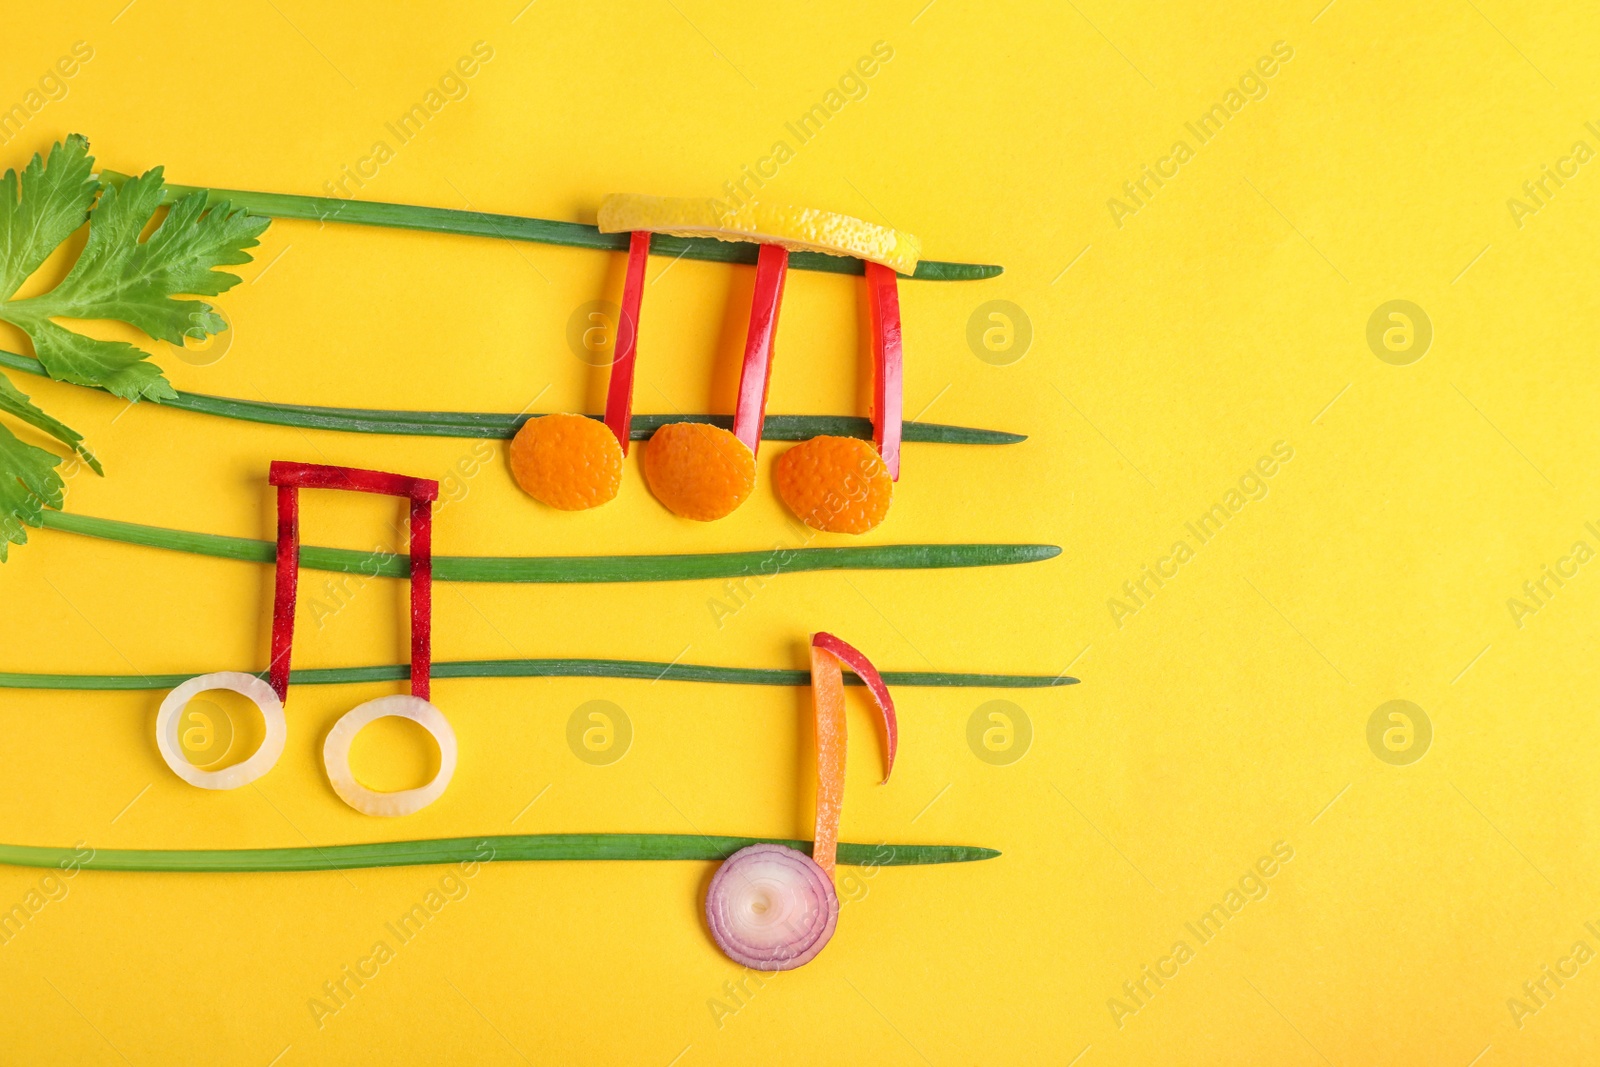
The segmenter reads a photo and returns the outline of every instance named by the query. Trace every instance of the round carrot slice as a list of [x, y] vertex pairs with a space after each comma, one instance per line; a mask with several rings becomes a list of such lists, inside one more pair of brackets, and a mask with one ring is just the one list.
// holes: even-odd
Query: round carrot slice
[[796, 516], [813, 528], [828, 532], [863, 534], [884, 520], [892, 502], [893, 481], [882, 458], [872, 443], [858, 439], [824, 435], [807, 440], [784, 453], [774, 465], [774, 478], [779, 495]]
[[528, 420], [520, 429], [510, 445], [510, 466], [516, 482], [530, 495], [549, 506], [566, 511], [586, 510], [605, 503], [616, 497], [621, 481], [623, 454], [615, 435], [601, 422], [578, 414], [551, 414]]
[[683, 517], [701, 521], [720, 519], [735, 510], [751, 493], [755, 480], [755, 458], [751, 450], [728, 430], [701, 423], [682, 422], [665, 424], [648, 440], [643, 459], [644, 476], [652, 492], [665, 507]]

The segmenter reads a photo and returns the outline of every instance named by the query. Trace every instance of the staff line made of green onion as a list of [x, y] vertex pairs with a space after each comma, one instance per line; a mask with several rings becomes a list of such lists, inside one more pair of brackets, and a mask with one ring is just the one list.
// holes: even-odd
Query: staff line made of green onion
[[[300, 428], [398, 436], [509, 439], [537, 413], [459, 412], [348, 408], [255, 401], [178, 391], [176, 397], [151, 401], [160, 406], [243, 421]], [[862, 416], [768, 415], [763, 424], [763, 440], [802, 441], [821, 434], [868, 439], [872, 438], [872, 421]], [[903, 439], [909, 442], [976, 445], [1002, 445], [1023, 442], [1027, 435], [995, 430], [919, 422], [905, 422]], [[704, 423], [725, 428], [732, 426], [733, 416], [712, 414], [633, 415], [630, 438], [644, 441], [663, 425], [682, 422]], [[0, 367], [44, 377], [43, 367], [35, 358], [0, 350]]]
[[[444, 661], [432, 664], [433, 679], [551, 678], [570, 677], [690, 682], [731, 685], [808, 686], [810, 674], [803, 669], [743, 668], [669, 662], [582, 658], [528, 659]], [[0, 672], [0, 688], [87, 691], [139, 691], [171, 689], [201, 672], [192, 671], [180, 674], [132, 674], [114, 675]], [[899, 687], [1032, 689], [1078, 684], [1078, 678], [1067, 676], [925, 671], [884, 671], [881, 675], [886, 684]], [[299, 669], [290, 673], [289, 685], [332, 685], [408, 680], [411, 674], [407, 664]], [[863, 685], [856, 675], [848, 675], [846, 685]], [[268, 672], [256, 672], [264, 680]]]
[[[167, 183], [164, 203], [195, 192], [206, 191], [211, 202], [224, 201], [255, 214], [275, 218], [366, 225], [539, 243], [610, 252], [627, 252], [630, 234], [602, 234], [596, 226], [565, 221], [413, 205], [173, 184]], [[652, 243], [652, 255], [739, 264], [755, 264], [759, 252], [757, 244], [659, 235]], [[916, 280], [959, 281], [990, 279], [1004, 272], [1000, 265], [923, 260], [909, 277]], [[794, 252], [788, 262], [792, 269], [831, 273], [861, 275], [865, 269], [863, 260], [814, 252]], [[96, 177], [110, 186], [119, 186], [130, 177], [112, 170], [101, 170]]]
[[[1017, 565], [1048, 560], [1061, 554], [1061, 548], [1052, 544], [910, 544], [854, 547], [786, 548], [722, 553], [603, 556], [493, 557], [435, 556], [432, 575], [439, 581], [507, 583], [621, 583], [733, 578], [831, 570], [912, 570]], [[43, 528], [123, 543], [225, 559], [270, 564], [276, 560], [276, 545], [271, 541], [165, 528], [48, 510], [41, 515]], [[299, 560], [303, 567], [327, 572], [363, 574], [368, 577], [406, 578], [410, 562], [402, 554], [305, 545]]]
[[[480, 862], [721, 860], [750, 845], [768, 842], [809, 853], [813, 842], [790, 839], [690, 834], [612, 833], [571, 833], [494, 836], [264, 849], [192, 850], [69, 848], [0, 844], [0, 865], [153, 872], [303, 872]], [[905, 866], [982, 861], [1000, 856], [999, 850], [967, 845], [839, 843], [837, 862], [854, 866]]]

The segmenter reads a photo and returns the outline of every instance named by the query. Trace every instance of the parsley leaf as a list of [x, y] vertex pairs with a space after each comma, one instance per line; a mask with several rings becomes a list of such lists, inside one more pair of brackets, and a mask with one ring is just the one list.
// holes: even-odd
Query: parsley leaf
[[87, 141], [80, 135], [72, 135], [51, 149], [48, 165], [37, 153], [21, 174], [9, 169], [0, 180], [0, 299], [9, 299], [46, 258], [84, 222], [99, 186], [91, 175], [93, 160], [87, 153]]
[[6, 426], [0, 425], [0, 564], [7, 560], [9, 543], [25, 544], [27, 540], [25, 525], [39, 526], [44, 506], [60, 509], [64, 498], [64, 483], [54, 468], [62, 461], [60, 457], [46, 450], [22, 442]]
[[[46, 158], [36, 154], [22, 171], [8, 170], [0, 179], [0, 318], [26, 333], [43, 368], [53, 379], [102, 388], [129, 401], [173, 399], [177, 394], [144, 350], [128, 342], [100, 340], [77, 332], [56, 320], [115, 320], [133, 326], [151, 338], [182, 346], [186, 338], [202, 340], [228, 327], [207, 302], [178, 296], [217, 296], [240, 282], [240, 277], [215, 268], [246, 263], [270, 220], [221, 203], [210, 205], [204, 190], [172, 202], [160, 224], [150, 228], [165, 193], [161, 167], [111, 185], [95, 178], [87, 139], [75, 133], [53, 146]], [[58, 455], [24, 442], [0, 423], [0, 563], [5, 561], [9, 543], [26, 543], [26, 525], [39, 526], [44, 507], [60, 508], [65, 496]], [[72, 449], [98, 474], [102, 469], [79, 433], [47, 414], [0, 374], [0, 413], [27, 423]], [[66, 276], [47, 292], [19, 300], [14, 294], [86, 220], [90, 224], [85, 244]]]
[[[186, 338], [202, 339], [226, 329], [226, 323], [204, 301], [175, 299], [177, 294], [220, 295], [242, 279], [212, 268], [251, 261], [248, 251], [271, 220], [223, 204], [207, 207], [207, 193], [197, 191], [178, 200], [146, 240], [139, 239], [162, 202], [163, 178], [159, 166], [119, 186], [105, 186], [88, 217], [90, 225], [85, 246], [65, 278], [48, 293], [0, 304], [0, 317], [26, 331], [45, 370], [54, 378], [78, 384], [100, 386], [125, 399], [170, 399], [176, 394], [143, 350], [125, 342], [97, 340], [61, 327], [54, 319], [115, 320], [134, 326], [153, 338], [181, 346]], [[0, 211], [8, 215], [0, 230], [18, 235], [0, 267], [0, 280], [31, 273], [50, 251], [37, 248], [69, 224], [85, 206], [77, 176], [93, 166], [86, 139], [74, 136], [55, 148], [44, 166], [35, 158], [18, 184], [8, 171], [1, 193], [20, 183], [24, 197], [34, 192], [45, 202], [33, 204], [13, 199], [0, 203]], [[28, 223], [42, 219], [55, 224], [49, 232]], [[21, 241], [23, 231], [41, 233], [40, 239]]]
[[35, 405], [4, 376], [0, 376], [0, 413], [10, 414], [48, 434], [72, 449], [98, 474], [103, 474], [103, 470], [97, 459], [82, 443], [83, 436], [50, 416]]

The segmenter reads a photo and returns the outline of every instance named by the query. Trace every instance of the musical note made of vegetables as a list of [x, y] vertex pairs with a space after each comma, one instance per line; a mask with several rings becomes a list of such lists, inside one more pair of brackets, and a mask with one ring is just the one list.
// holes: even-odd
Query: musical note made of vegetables
[[773, 471], [779, 495], [802, 522], [826, 532], [865, 533], [886, 517], [900, 469], [903, 413], [903, 358], [897, 275], [915, 273], [921, 244], [911, 235], [827, 211], [751, 204], [733, 211], [720, 201], [613, 194], [601, 202], [599, 231], [629, 234], [629, 252], [605, 414], [607, 435], [579, 415], [551, 415], [529, 420], [512, 443], [511, 460], [516, 479], [534, 498], [562, 510], [580, 510], [606, 503], [616, 495], [632, 433], [632, 404], [646, 266], [654, 235], [753, 243], [758, 247], [755, 283], [732, 429], [690, 422], [663, 425], [649, 440], [643, 461], [644, 476], [657, 500], [677, 515], [704, 522], [722, 518], [740, 506], [752, 492], [771, 381], [779, 313], [792, 251], [856, 257], [863, 262], [871, 317], [874, 382], [872, 443], [837, 435], [817, 435], [785, 453]]
[[[1023, 441], [1018, 433], [904, 421], [899, 279], [964, 280], [997, 276], [999, 267], [926, 260], [913, 236], [825, 210], [629, 195], [606, 197], [596, 226], [445, 209], [168, 185], [158, 167], [136, 178], [95, 168], [85, 138], [75, 135], [0, 180], [0, 318], [26, 335], [34, 354], [0, 352], [0, 367], [216, 417], [332, 432], [509, 440], [508, 467], [517, 485], [550, 508], [577, 512], [616, 497], [631, 441], [645, 441], [640, 467], [651, 494], [675, 515], [706, 522], [728, 515], [752, 495], [762, 440], [796, 441], [771, 467], [776, 493], [804, 524], [825, 532], [862, 534], [885, 521], [907, 441], [989, 446]], [[696, 554], [483, 557], [434, 555], [433, 528], [440, 481], [370, 469], [293, 461], [272, 462], [266, 481], [276, 489], [277, 538], [263, 541], [63, 513], [62, 455], [26, 442], [0, 421], [0, 560], [34, 528], [274, 567], [272, 630], [266, 668], [181, 675], [0, 673], [0, 689], [95, 691], [168, 689], [156, 714], [156, 751], [178, 779], [207, 791], [234, 790], [268, 775], [284, 753], [291, 724], [285, 712], [291, 686], [400, 681], [410, 692], [370, 699], [338, 718], [322, 740], [321, 756], [331, 793], [364, 816], [406, 817], [442, 799], [457, 772], [473, 764], [430, 692], [434, 678], [594, 677], [725, 685], [810, 685], [815, 723], [817, 783], [813, 838], [615, 833], [524, 834], [276, 849], [78, 850], [0, 844], [0, 864], [140, 871], [310, 871], [467, 861], [720, 860], [703, 905], [713, 940], [730, 959], [757, 970], [788, 970], [810, 962], [835, 934], [840, 910], [834, 880], [836, 864], [887, 866], [967, 862], [997, 857], [996, 850], [968, 845], [841, 843], [846, 744], [846, 684], [865, 686], [882, 718], [886, 783], [899, 747], [899, 720], [889, 686], [1051, 687], [1075, 683], [1069, 676], [878, 670], [859, 649], [824, 631], [809, 636], [809, 670], [599, 658], [434, 661], [432, 582], [655, 582], [788, 575], [835, 569], [922, 570], [1035, 563], [1060, 554], [1056, 545], [992, 543], [790, 547]], [[218, 397], [175, 390], [141, 348], [69, 330], [60, 320], [113, 319], [173, 345], [214, 336], [227, 325], [209, 302], [241, 279], [218, 268], [247, 263], [271, 216], [562, 244], [627, 255], [618, 334], [604, 414], [393, 411]], [[645, 267], [652, 253], [755, 266], [754, 289], [737, 395], [732, 415], [634, 415], [633, 388], [638, 361], [670, 358], [640, 342]], [[863, 275], [871, 331], [872, 417], [767, 415], [780, 307], [790, 269]], [[295, 621], [302, 568], [409, 581], [410, 663], [292, 669]], [[301, 500], [306, 490], [354, 491], [397, 498], [407, 514], [404, 554], [386, 556], [301, 542]], [[432, 780], [414, 789], [378, 792], [357, 781], [348, 757], [356, 734], [386, 716], [414, 721], [434, 737], [441, 759]], [[266, 726], [255, 750], [230, 763], [200, 766], [184, 751], [182, 721], [197, 695], [225, 689], [252, 702]], [[47, 414], [0, 373], [0, 415], [51, 439], [98, 474], [102, 464], [76, 431]], [[87, 224], [84, 245], [58, 283], [25, 298], [16, 295], [57, 249]]]

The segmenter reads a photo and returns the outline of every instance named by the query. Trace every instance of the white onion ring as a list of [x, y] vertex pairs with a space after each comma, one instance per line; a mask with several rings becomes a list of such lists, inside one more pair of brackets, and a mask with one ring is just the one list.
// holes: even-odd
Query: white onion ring
[[798, 968], [815, 957], [833, 936], [840, 905], [832, 881], [817, 863], [803, 852], [781, 845], [762, 843], [745, 847], [728, 858], [716, 872], [706, 896], [706, 915], [714, 939], [728, 957], [747, 967], [765, 972]]
[[[200, 788], [218, 790], [238, 788], [259, 778], [272, 768], [280, 757], [286, 743], [286, 725], [283, 707], [276, 693], [268, 683], [251, 674], [230, 671], [212, 673], [192, 678], [172, 690], [162, 702], [156, 724], [156, 738], [159, 751], [171, 770], [188, 783]], [[250, 699], [262, 714], [265, 726], [265, 736], [259, 748], [247, 760], [217, 771], [208, 771], [194, 765], [184, 756], [178, 734], [180, 715], [191, 700], [200, 693], [214, 690], [232, 691]]]
[[[394, 817], [412, 814], [436, 800], [449, 784], [457, 763], [457, 744], [453, 730], [445, 716], [432, 703], [412, 695], [394, 695], [368, 701], [347, 713], [337, 721], [327, 736], [323, 751], [324, 764], [331, 785], [340, 798], [357, 811], [373, 816]], [[383, 717], [405, 718], [418, 723], [433, 735], [440, 751], [440, 767], [432, 781], [418, 788], [389, 792], [379, 792], [367, 789], [356, 780], [349, 763], [349, 752], [356, 734], [370, 722]]]

